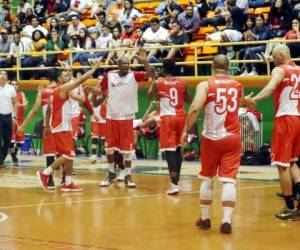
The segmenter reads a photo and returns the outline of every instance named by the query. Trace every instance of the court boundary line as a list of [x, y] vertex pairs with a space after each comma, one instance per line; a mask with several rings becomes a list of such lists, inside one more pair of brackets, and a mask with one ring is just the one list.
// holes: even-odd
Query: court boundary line
[[[157, 194], [139, 195], [130, 196], [112, 197], [108, 198], [88, 199], [82, 200], [69, 202], [65, 201], [53, 202], [43, 203], [43, 206], [54, 205], [64, 205], [72, 203], [73, 204], [79, 204], [84, 203], [110, 201], [132, 199], [138, 199], [147, 198], [158, 197], [162, 196], [164, 197], [168, 196], [164, 193], [155, 193]], [[8, 209], [19, 208], [36, 207], [40, 206], [40, 203], [37, 203], [33, 204], [14, 205], [8, 206], [0, 206], [0, 209]], [[278, 185], [261, 185], [259, 186], [237, 187], [237, 190], [246, 190], [276, 187], [278, 187]], [[178, 197], [191, 194], [199, 193], [201, 191], [188, 191], [186, 192], [181, 192], [179, 196]], [[223, 189], [215, 189], [215, 191], [220, 191]], [[82, 194], [80, 193], [75, 193], [78, 194]], [[72, 194], [76, 195], [73, 193]]]

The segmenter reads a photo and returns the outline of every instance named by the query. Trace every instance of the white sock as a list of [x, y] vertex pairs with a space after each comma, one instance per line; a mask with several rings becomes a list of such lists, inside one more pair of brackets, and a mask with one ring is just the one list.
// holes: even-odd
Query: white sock
[[115, 170], [114, 163], [108, 163], [109, 167], [109, 172], [114, 173], [115, 173]]
[[210, 205], [200, 205], [201, 211], [201, 219], [203, 220], [208, 219], [210, 218], [209, 213], [209, 209]]
[[53, 170], [51, 166], [50, 166], [46, 168], [42, 173], [49, 176], [50, 175], [53, 173]]
[[231, 224], [231, 218], [233, 211], [234, 208], [232, 207], [223, 207], [223, 212], [222, 225], [223, 223], [227, 223]]
[[68, 185], [72, 183], [72, 177], [70, 176], [65, 176], [65, 184]]
[[131, 173], [131, 168], [125, 168], [124, 171], [125, 176], [132, 174]]

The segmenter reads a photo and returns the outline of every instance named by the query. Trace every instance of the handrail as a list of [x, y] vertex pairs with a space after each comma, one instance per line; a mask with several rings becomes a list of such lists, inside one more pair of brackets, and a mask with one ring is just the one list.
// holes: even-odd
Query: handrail
[[[224, 43], [209, 41], [202, 43], [197, 43], [193, 42], [189, 44], [181, 45], [177, 45], [155, 46], [149, 48], [145, 48], [146, 50], [155, 49], [178, 48], [188, 48], [194, 50], [193, 56], [194, 56], [193, 60], [187, 61], [176, 62], [177, 65], [194, 65], [194, 75], [198, 77], [198, 65], [210, 64], [213, 62], [210, 60], [198, 60], [198, 49], [208, 46], [212, 47], [235, 46], [241, 45], [245, 46], [261, 44], [265, 44], [267, 48], [268, 45], [275, 43], [293, 43], [300, 42], [300, 38], [295, 40], [274, 40], [254, 41], [240, 42]], [[38, 70], [46, 70], [54, 67], [25, 67], [27, 68], [21, 66], [21, 57], [33, 54], [37, 56], [44, 56], [54, 54], [64, 54], [70, 56], [70, 62], [73, 62], [73, 54], [78, 53], [84, 53], [106, 51], [106, 52], [115, 51], [135, 51], [139, 49], [136, 47], [127, 48], [121, 47], [122, 48], [104, 49], [76, 50], [71, 49], [59, 51], [44, 51], [36, 52], [14, 53], [0, 53], [1, 57], [9, 55], [17, 57], [17, 63], [16, 67], [10, 68], [0, 68], [0, 70], [17, 71], [17, 80], [20, 80], [20, 71]], [[251, 60], [231, 60], [231, 63], [267, 63], [267, 75], [270, 75], [270, 60], [264, 61], [260, 59], [255, 59]], [[90, 66], [84, 66], [72, 66], [72, 68], [77, 69], [83, 69], [90, 68]], [[99, 68], [116, 68], [118, 65], [103, 65]], [[153, 66], [161, 66], [161, 63], [150, 64]], [[132, 67], [141, 66], [140, 64], [131, 64]], [[293, 61], [300, 61], [300, 58], [293, 58]]]

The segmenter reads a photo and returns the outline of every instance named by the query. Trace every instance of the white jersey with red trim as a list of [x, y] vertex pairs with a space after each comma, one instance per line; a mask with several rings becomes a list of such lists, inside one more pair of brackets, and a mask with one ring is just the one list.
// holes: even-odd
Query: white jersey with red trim
[[72, 116], [72, 107], [69, 96], [67, 96], [63, 99], [61, 99], [60, 95], [59, 97], [60, 87], [58, 87], [53, 90], [53, 94], [50, 96], [51, 114], [51, 119], [50, 121], [52, 134], [53, 133], [68, 131], [72, 131], [72, 126], [71, 122]]
[[107, 119], [120, 120], [134, 119], [136, 111], [138, 113], [138, 82], [143, 81], [146, 75], [145, 72], [129, 71], [126, 75], [121, 77], [117, 71], [110, 71], [104, 77], [101, 83], [102, 89], [108, 93], [107, 106]]
[[159, 79], [157, 82], [157, 88], [159, 97], [160, 109], [160, 116], [165, 116], [170, 115], [174, 116], [179, 115], [186, 115], [186, 112], [184, 106], [184, 100], [186, 93], [186, 85], [184, 82], [173, 77], [167, 77], [169, 78]]
[[106, 105], [107, 104], [103, 103], [96, 107], [93, 107], [94, 113], [98, 115], [99, 117], [99, 121], [95, 121], [97, 120], [93, 117], [95, 116], [91, 116], [91, 122], [94, 122], [104, 124], [106, 123]]
[[209, 88], [207, 99], [205, 104], [204, 113], [205, 111], [203, 130], [202, 135], [209, 139], [214, 140], [218, 140], [226, 137], [231, 135], [240, 134], [240, 125], [238, 115], [238, 109], [243, 90], [242, 85], [228, 76], [224, 75], [217, 75], [207, 80]]
[[294, 62], [290, 62], [290, 63], [278, 66], [284, 70], [285, 74], [283, 81], [279, 84], [275, 90], [274, 95], [275, 117], [279, 117], [287, 115], [296, 116], [300, 116], [300, 85], [299, 87], [300, 79], [300, 67], [295, 64]]

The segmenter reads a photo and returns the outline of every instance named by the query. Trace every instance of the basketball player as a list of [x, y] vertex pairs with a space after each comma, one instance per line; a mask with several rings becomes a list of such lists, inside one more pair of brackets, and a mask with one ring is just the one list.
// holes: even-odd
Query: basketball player
[[189, 95], [187, 89], [186, 84], [182, 81], [174, 77], [173, 74], [178, 71], [174, 61], [172, 60], [163, 60], [162, 72], [163, 78], [153, 81], [148, 93], [149, 99], [156, 95], [159, 99], [160, 111], [160, 150], [165, 152], [168, 167], [171, 181], [171, 186], [165, 193], [169, 195], [177, 195], [179, 192], [179, 181], [182, 162], [181, 145], [180, 138], [185, 124], [186, 112], [184, 106], [185, 102], [190, 104], [192, 100]]
[[138, 110], [138, 86], [139, 82], [144, 81], [153, 74], [147, 60], [146, 52], [141, 48], [139, 51], [139, 59], [143, 62], [146, 72], [131, 71], [129, 67], [129, 61], [127, 57], [121, 57], [118, 62], [118, 70], [108, 72], [103, 78], [100, 84], [100, 88], [102, 92], [107, 92], [108, 95], [107, 100], [107, 144], [106, 152], [109, 168], [107, 177], [100, 184], [101, 187], [109, 186], [116, 177], [114, 162], [114, 150], [118, 150], [123, 154], [125, 166], [125, 186], [129, 188], [135, 188], [136, 184], [132, 181], [131, 174], [131, 163], [132, 165], [131, 153], [133, 149], [134, 140], [133, 135], [133, 119], [135, 118], [135, 114]]
[[17, 114], [16, 121], [13, 122], [13, 127], [11, 143], [11, 154], [12, 160], [14, 165], [18, 165], [18, 160], [17, 155], [18, 151], [21, 147], [24, 142], [25, 138], [24, 133], [18, 135], [16, 134], [17, 128], [20, 124], [22, 124], [24, 117], [24, 109], [28, 106], [28, 102], [25, 96], [24, 92], [20, 91], [18, 82], [15, 80], [11, 80], [11, 85], [15, 88], [17, 96]]
[[43, 171], [38, 171], [37, 174], [39, 178], [41, 186], [46, 189], [49, 176], [53, 173], [54, 170], [58, 169], [62, 166], [64, 167], [65, 181], [61, 189], [64, 192], [77, 192], [82, 191], [82, 188], [72, 182], [72, 174], [73, 160], [75, 156], [71, 120], [71, 106], [69, 92], [81, 85], [85, 81], [92, 76], [101, 64], [101, 60], [98, 59], [94, 61], [95, 65], [86, 73], [76, 80], [66, 83], [68, 76], [66, 71], [60, 71], [56, 80], [58, 87], [54, 89], [52, 94], [50, 97], [50, 102], [48, 106], [46, 117], [46, 125], [45, 129], [46, 134], [49, 133], [50, 127], [50, 114], [51, 116], [51, 130], [55, 143], [57, 152], [60, 156], [48, 167]]
[[300, 89], [299, 85], [300, 79], [300, 67], [291, 61], [290, 49], [284, 45], [279, 45], [273, 49], [272, 55], [276, 67], [272, 70], [271, 79], [265, 87], [254, 97], [245, 98], [248, 103], [254, 105], [260, 101], [269, 97], [274, 93], [275, 117], [272, 135], [271, 156], [271, 165], [276, 165], [278, 169], [281, 189], [285, 202], [286, 207], [275, 215], [279, 219], [300, 220], [299, 203], [298, 206], [298, 212], [294, 205], [292, 187], [294, 181], [296, 195], [300, 198], [300, 170], [296, 163], [300, 154], [300, 143], [299, 139], [300, 133]]
[[229, 234], [232, 232], [231, 225], [231, 218], [236, 200], [236, 192], [235, 181], [240, 162], [241, 144], [240, 131], [240, 127], [238, 115], [238, 107], [243, 94], [243, 90], [242, 85], [228, 76], [229, 61], [225, 55], [219, 54], [214, 57], [212, 66], [213, 76], [206, 81], [200, 83], [197, 87], [195, 97], [190, 107], [181, 139], [182, 142], [186, 141], [188, 132], [196, 121], [201, 109], [204, 107], [204, 122], [202, 135], [201, 156], [202, 167], [199, 175], [203, 180], [200, 187], [200, 199], [201, 215], [196, 225], [202, 229], [209, 229], [211, 226], [209, 211], [210, 206], [213, 200], [213, 179], [217, 174], [219, 180], [223, 183], [221, 201], [222, 199], [223, 216], [220, 231], [222, 233]]

